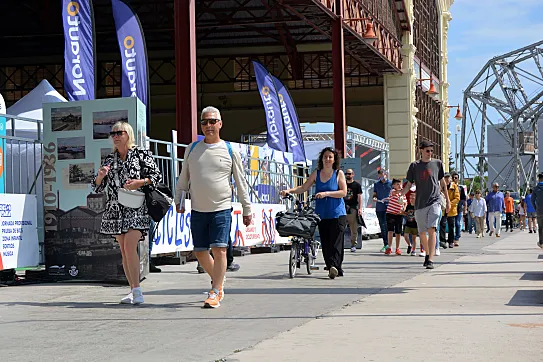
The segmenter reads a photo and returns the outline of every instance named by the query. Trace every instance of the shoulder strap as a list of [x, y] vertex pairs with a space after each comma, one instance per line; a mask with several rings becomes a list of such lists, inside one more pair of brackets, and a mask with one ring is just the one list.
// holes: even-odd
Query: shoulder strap
[[226, 141], [225, 140], [226, 146], [227, 148], [230, 156], [233, 161], [233, 150], [231, 145], [230, 142]]
[[193, 150], [200, 141], [195, 141], [197, 142], [193, 142], [189, 150], [189, 153], [187, 155], [187, 159], [188, 157]]

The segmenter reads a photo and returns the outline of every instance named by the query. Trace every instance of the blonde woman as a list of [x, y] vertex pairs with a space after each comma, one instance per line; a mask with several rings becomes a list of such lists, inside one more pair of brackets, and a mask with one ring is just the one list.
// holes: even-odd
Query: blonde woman
[[140, 265], [137, 250], [137, 246], [140, 239], [145, 236], [150, 226], [150, 219], [145, 202], [138, 208], [132, 208], [126, 207], [119, 203], [118, 193], [120, 188], [143, 191], [143, 187], [152, 187], [161, 181], [161, 175], [150, 151], [141, 149], [136, 146], [133, 128], [127, 122], [118, 122], [112, 128], [110, 135], [113, 142], [113, 152], [106, 157], [92, 185], [95, 192], [105, 192], [107, 199], [106, 209], [102, 217], [100, 233], [114, 236], [120, 246], [122, 257], [122, 263], [125, 274], [132, 291], [120, 301], [124, 304], [142, 304], [144, 300], [140, 285]]

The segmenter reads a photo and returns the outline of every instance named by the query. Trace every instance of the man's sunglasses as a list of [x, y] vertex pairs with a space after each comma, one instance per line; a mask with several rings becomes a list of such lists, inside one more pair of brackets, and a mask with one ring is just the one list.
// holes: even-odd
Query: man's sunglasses
[[424, 152], [428, 153], [432, 153], [435, 151], [432, 149], [425, 149]]
[[123, 135], [126, 131], [113, 131], [109, 132], [110, 137], [112, 137], [119, 136], [119, 137]]
[[352, 175], [352, 173], [345, 173], [345, 175]]
[[220, 119], [203, 119], [199, 122], [202, 123], [200, 124], [204, 126], [208, 124], [215, 125], [218, 121], [219, 123]]

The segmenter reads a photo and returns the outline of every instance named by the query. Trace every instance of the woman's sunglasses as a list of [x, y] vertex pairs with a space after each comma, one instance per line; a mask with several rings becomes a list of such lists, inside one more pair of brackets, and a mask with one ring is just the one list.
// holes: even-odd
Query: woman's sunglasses
[[110, 137], [112, 137], [119, 136], [119, 137], [123, 135], [126, 131], [112, 131], [109, 133]]
[[219, 123], [220, 119], [203, 119], [199, 122], [202, 123], [200, 124], [204, 126], [208, 124], [215, 125], [218, 121]]

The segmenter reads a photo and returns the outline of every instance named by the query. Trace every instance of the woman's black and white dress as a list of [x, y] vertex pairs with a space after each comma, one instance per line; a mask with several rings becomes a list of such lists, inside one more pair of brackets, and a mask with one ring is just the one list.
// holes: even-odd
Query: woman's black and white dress
[[[94, 179], [91, 185], [95, 193], [105, 192], [107, 199], [106, 207], [102, 217], [100, 233], [112, 235], [118, 235], [127, 233], [129, 229], [140, 230], [144, 236], [150, 227], [150, 219], [145, 201], [140, 208], [136, 209], [125, 207], [118, 202], [118, 190], [123, 187], [127, 180], [137, 180], [147, 178], [151, 181], [150, 188], [160, 182], [162, 178], [160, 171], [154, 160], [150, 151], [141, 149], [134, 147], [128, 151], [127, 156], [125, 161], [122, 160], [117, 150], [106, 157], [102, 166], [111, 166], [108, 174], [102, 181], [101, 185], [97, 185]], [[114, 176], [117, 172], [118, 178]]]

